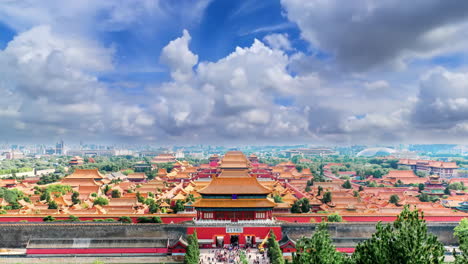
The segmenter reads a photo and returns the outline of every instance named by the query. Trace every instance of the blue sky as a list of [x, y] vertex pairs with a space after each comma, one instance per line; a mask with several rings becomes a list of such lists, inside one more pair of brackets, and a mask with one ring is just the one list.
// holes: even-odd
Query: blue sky
[[0, 2], [0, 91], [4, 96], [0, 100], [0, 134], [10, 141], [52, 142], [61, 138], [70, 141], [88, 140], [105, 142], [154, 143], [166, 144], [177, 143], [306, 143], [315, 144], [408, 143], [459, 143], [468, 138], [468, 74], [467, 70], [468, 32], [468, 1], [419, 0], [402, 3], [396, 0], [357, 0], [352, 2], [311, 0], [232, 1], [222, 0], [150, 0], [132, 1], [52, 0], [42, 3], [30, 0]]

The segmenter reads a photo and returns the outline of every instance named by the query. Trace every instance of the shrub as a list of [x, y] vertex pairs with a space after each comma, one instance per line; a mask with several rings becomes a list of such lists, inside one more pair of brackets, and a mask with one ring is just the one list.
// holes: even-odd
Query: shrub
[[93, 203], [95, 205], [108, 205], [109, 201], [109, 200], [103, 197], [99, 197], [95, 199]]
[[342, 216], [338, 215], [340, 214], [334, 213], [332, 214], [330, 214], [327, 219], [328, 222], [341, 222], [343, 221]]
[[123, 223], [132, 223], [132, 219], [130, 217], [126, 216], [123, 216], [121, 217], [117, 220]]
[[51, 222], [55, 221], [55, 218], [51, 216], [47, 216], [43, 218], [43, 221], [46, 222]]

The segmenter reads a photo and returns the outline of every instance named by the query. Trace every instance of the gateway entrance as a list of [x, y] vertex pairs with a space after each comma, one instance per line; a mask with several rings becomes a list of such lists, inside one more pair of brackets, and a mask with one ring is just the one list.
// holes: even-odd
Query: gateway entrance
[[216, 247], [219, 248], [223, 248], [224, 246], [224, 236], [217, 236], [216, 239]]
[[254, 238], [254, 236], [245, 236], [246, 244], [246, 246], [251, 247], [253, 247], [254, 243], [255, 243]]
[[230, 244], [233, 246], [239, 246], [239, 235], [231, 235], [230, 238]]

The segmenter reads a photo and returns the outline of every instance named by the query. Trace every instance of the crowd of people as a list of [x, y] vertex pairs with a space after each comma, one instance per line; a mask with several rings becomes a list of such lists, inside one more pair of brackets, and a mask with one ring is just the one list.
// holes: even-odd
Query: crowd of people
[[241, 263], [241, 254], [244, 254], [249, 264], [269, 264], [268, 258], [266, 252], [260, 253], [257, 249], [247, 248], [243, 248], [230, 246], [228, 247], [203, 251], [202, 249], [199, 263], [216, 264], [236, 264]]

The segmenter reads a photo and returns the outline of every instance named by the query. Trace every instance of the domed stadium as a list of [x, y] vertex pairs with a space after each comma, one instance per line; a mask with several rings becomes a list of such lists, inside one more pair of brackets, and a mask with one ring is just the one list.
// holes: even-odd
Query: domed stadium
[[356, 155], [358, 156], [367, 157], [384, 156], [388, 156], [396, 152], [394, 149], [382, 147], [377, 147], [375, 148], [368, 148], [363, 150]]

